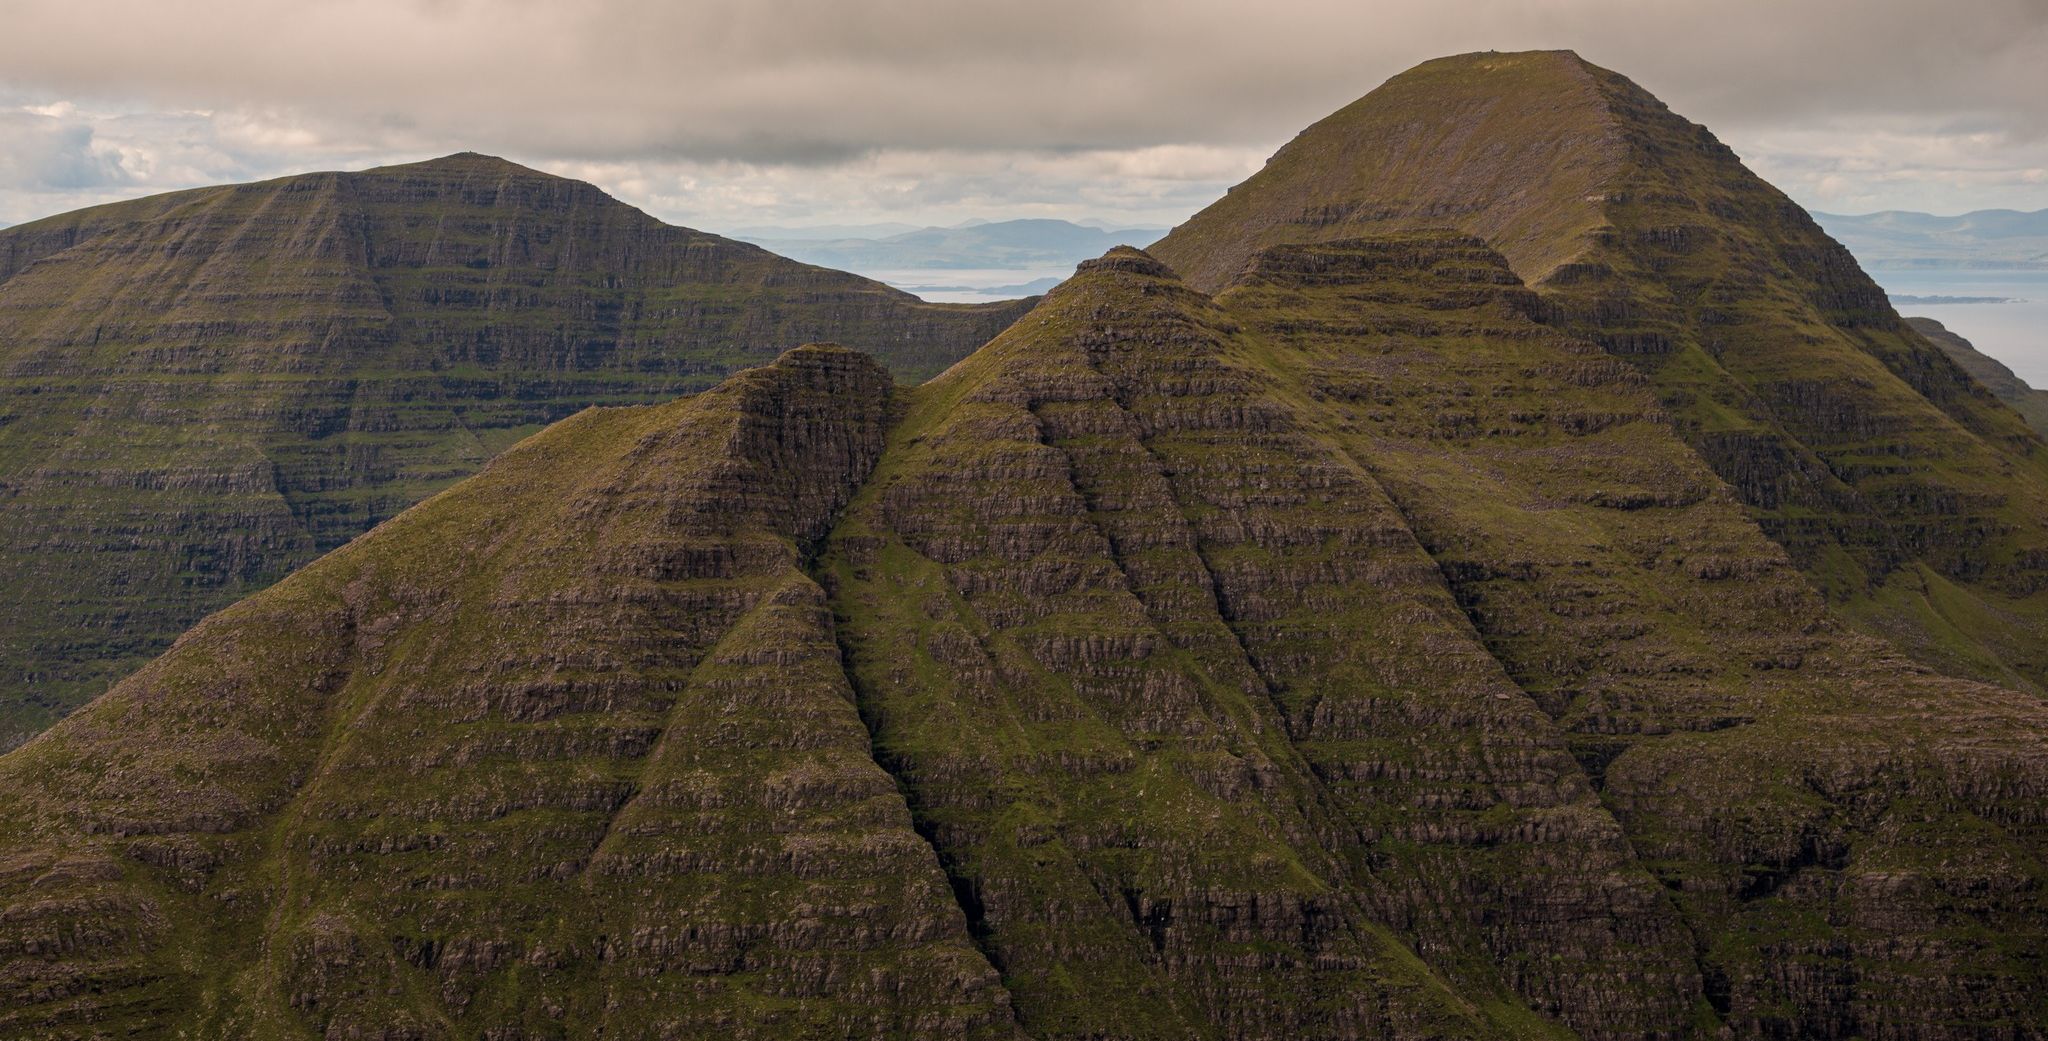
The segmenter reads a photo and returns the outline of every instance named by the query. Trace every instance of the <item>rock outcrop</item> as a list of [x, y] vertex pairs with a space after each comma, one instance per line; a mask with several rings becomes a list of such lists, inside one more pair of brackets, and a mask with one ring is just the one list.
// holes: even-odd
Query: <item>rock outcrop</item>
[[972, 351], [1029, 305], [932, 305], [858, 276], [800, 265], [745, 244], [664, 224], [583, 184], [480, 155], [463, 155], [412, 165], [190, 191], [86, 210], [0, 231], [0, 749], [14, 744], [149, 659], [198, 618], [262, 587], [466, 474], [513, 441], [588, 405], [664, 402], [807, 340], [836, 340], [872, 351], [903, 378], [922, 379]]

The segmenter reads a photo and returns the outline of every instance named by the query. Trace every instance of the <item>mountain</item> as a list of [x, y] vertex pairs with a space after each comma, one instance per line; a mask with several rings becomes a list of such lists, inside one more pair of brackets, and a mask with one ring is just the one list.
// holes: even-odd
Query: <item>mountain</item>
[[742, 237], [809, 263], [877, 272], [917, 269], [1018, 269], [1044, 266], [1065, 269], [1118, 245], [1136, 245], [1151, 241], [1164, 229], [1150, 228], [1103, 229], [1049, 218], [974, 223], [950, 228], [930, 227], [888, 235], [783, 237], [751, 234]]
[[1645, 378], [1595, 345], [1539, 322], [1546, 307], [1482, 241], [1449, 233], [1399, 233], [1261, 251], [1213, 298], [1132, 249], [1092, 262], [1007, 332], [930, 384], [892, 393], [879, 366], [840, 347], [805, 347], [677, 404], [588, 411], [525, 441], [467, 480], [191, 631], [165, 656], [0, 762], [0, 977], [25, 998], [0, 1013], [0, 1036], [466, 1036], [1220, 1038], [2009, 1037], [2046, 1024], [2048, 706], [2038, 696], [1937, 675], [1844, 625], [1671, 424]]
[[1812, 215], [1829, 234], [1844, 243], [1867, 267], [1898, 270], [1930, 268], [2048, 269], [2048, 210], [2025, 212], [2009, 210], [1979, 210], [1957, 216], [1940, 216], [1908, 211], [1887, 211], [1856, 216], [1816, 212]]
[[1916, 331], [1942, 350], [1974, 379], [2026, 419], [2037, 432], [2048, 438], [2048, 391], [2031, 387], [2000, 362], [1980, 352], [1967, 340], [1949, 330], [1936, 320], [1920, 317], [1910, 317], [1905, 320]]
[[[574, 1038], [1435, 1039], [2032, 1041], [2048, 1031], [2048, 703], [2008, 658], [2006, 685], [1968, 677], [1881, 633], [1862, 598], [1834, 594], [1785, 521], [1806, 515], [1822, 539], [1870, 518], [1823, 498], [1796, 515], [1756, 502], [1673, 379], [1753, 409], [1781, 399], [1759, 365], [1835, 366], [1827, 398], [1892, 450], [1859, 459], [1896, 474], [1883, 524], [1927, 523], [1905, 490], [1968, 479], [2007, 497], [1944, 506], [1965, 524], [1892, 551], [1996, 562], [2024, 537], [2039, 442], [2013, 413], [1888, 312], [1846, 256], [1713, 145], [1570, 54], [1448, 58], [1389, 83], [1410, 114], [1351, 121], [1358, 150], [1314, 128], [1244, 186], [1159, 247], [1109, 250], [943, 374], [905, 387], [861, 351], [808, 344], [679, 402], [586, 410], [518, 443], [475, 474], [194, 627], [167, 652], [0, 763], [0, 1038]], [[1813, 415], [1769, 427], [1729, 404], [1726, 429], [1812, 454]], [[1315, 203], [1355, 163], [1405, 201]], [[1502, 139], [1445, 141], [1434, 121], [1447, 110]], [[2048, 580], [2048, 558], [2002, 560], [2015, 582]], [[1510, 169], [1399, 172], [1450, 155]], [[1446, 175], [1471, 179], [1459, 208], [1427, 193]], [[1600, 200], [1538, 192], [1590, 175]], [[1701, 230], [1669, 231], [1683, 185]], [[1550, 147], [1616, 164], [1533, 164]], [[1950, 579], [1958, 609], [1996, 591]], [[1645, 215], [1606, 209], [1610, 191], [1654, 208]]]
[[728, 229], [726, 234], [744, 241], [762, 242], [772, 240], [818, 241], [849, 238], [876, 239], [919, 230], [923, 226], [900, 222], [878, 222], [860, 224], [790, 225], [756, 225]]
[[1749, 172], [1729, 149], [1627, 79], [1566, 52], [1467, 55], [1424, 63], [1299, 134], [1250, 179], [1164, 237], [1151, 251], [1204, 291], [1223, 288], [1267, 245], [1341, 240], [1388, 229], [1451, 227], [1484, 238], [1543, 299], [1552, 324], [1590, 339], [1649, 380], [1680, 434], [1747, 505], [1755, 519], [1845, 616], [1942, 670], [2048, 692], [2048, 449], [2022, 419], [1903, 321], [1853, 259], [1788, 198]]
[[584, 184], [468, 153], [419, 164], [187, 191], [80, 211], [0, 231], [0, 748], [11, 746], [148, 660], [199, 617], [267, 584], [466, 474], [519, 438], [588, 405], [669, 400], [806, 340], [835, 339], [870, 349], [907, 379], [936, 373], [1006, 326], [1028, 303], [988, 307], [931, 305], [867, 279], [799, 264], [746, 244], [666, 225]]

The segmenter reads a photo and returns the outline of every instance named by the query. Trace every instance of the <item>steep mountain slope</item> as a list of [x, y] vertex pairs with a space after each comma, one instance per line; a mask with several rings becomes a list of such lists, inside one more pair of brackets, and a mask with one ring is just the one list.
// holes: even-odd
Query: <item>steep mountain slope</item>
[[0, 764], [0, 974], [19, 1001], [0, 1014], [0, 1036], [622, 1036], [1172, 1038], [2038, 1038], [2048, 1023], [2048, 705], [2035, 695], [1936, 675], [1847, 628], [1674, 428], [1645, 376], [1538, 319], [1545, 305], [1478, 239], [1423, 232], [1262, 251], [1213, 299], [1133, 249], [1092, 262], [1008, 331], [934, 381], [891, 400], [879, 369], [847, 350], [809, 346], [674, 406], [590, 411], [528, 440], [467, 481], [197, 628], [162, 658]]
[[[1423, 237], [1268, 249], [1220, 300], [1310, 399], [1337, 403], [1335, 441], [1381, 480], [1497, 660], [1553, 722], [1624, 830], [1637, 860], [1667, 886], [1696, 944], [1703, 1002], [1737, 1037], [1995, 1036], [2048, 1023], [2036, 975], [2048, 928], [2040, 885], [2046, 853], [2037, 793], [2048, 778], [2048, 708], [2034, 695], [1933, 677], [1878, 641], [1843, 630], [1781, 551], [1746, 518], [1727, 488], [1676, 436], [1639, 375], [1595, 349], [1513, 319], [1548, 310], [1478, 241]], [[1573, 1024], [1593, 1035], [1615, 1022], [1601, 1016]]]
[[1648, 376], [1684, 437], [1737, 492], [1759, 522], [1839, 608], [1871, 631], [1898, 640], [1920, 659], [1955, 673], [2048, 690], [2048, 449], [2023, 421], [1901, 320], [1876, 287], [1798, 206], [1753, 175], [1705, 129], [1683, 120], [1628, 80], [1564, 52], [1467, 55], [1424, 63], [1300, 134], [1254, 176], [1152, 247], [1157, 255], [1205, 291], [1227, 286], [1258, 251], [1272, 244], [1344, 240], [1376, 229], [1456, 228], [1485, 238], [1544, 299], [1549, 322], [1592, 339]]
[[923, 378], [967, 354], [1029, 306], [934, 306], [860, 277], [804, 266], [747, 245], [663, 224], [589, 186], [474, 154], [404, 166], [190, 191], [72, 213], [0, 231], [0, 591], [0, 747], [10, 746], [146, 660], [201, 615], [262, 586], [465, 474], [516, 439], [589, 404], [664, 401], [805, 340], [836, 339], [871, 350], [906, 378]]
[[[1352, 945], [1395, 925], [1482, 1007], [1534, 1006], [1617, 1031], [1683, 1022], [1698, 981], [1679, 924], [1541, 715], [1486, 653], [1382, 488], [1329, 442], [1330, 432], [1225, 316], [1141, 254], [1122, 252], [1088, 266], [1009, 333], [923, 389], [869, 490], [835, 536], [834, 583], [855, 678], [883, 760], [898, 773], [948, 869], [967, 878], [992, 960], [1004, 967], [1024, 1029], [1040, 1036], [1184, 1037], [1227, 1023], [1227, 1036], [1325, 1036], [1340, 1022], [1382, 1031], [1369, 978], [1387, 973]], [[1606, 920], [1574, 923], [1550, 910], [1595, 905], [1612, 912]], [[1105, 967], [1077, 980], [1061, 968], [1078, 962]], [[1157, 997], [1137, 1006], [1116, 997], [1134, 990]]]
[[1005, 998], [887, 775], [875, 766], [841, 672], [822, 593], [800, 570], [801, 557], [880, 453], [889, 379], [870, 359], [840, 348], [804, 348], [696, 398], [657, 408], [589, 411], [510, 451], [479, 475], [192, 631], [170, 654], [7, 759], [5, 967], [0, 1027], [13, 1036], [84, 1036], [133, 1027], [147, 1036], [452, 1036], [466, 1023], [540, 1032], [552, 1020], [635, 1036], [790, 1036], [825, 1024], [858, 1034], [1008, 1036]]
[[[17, 1000], [0, 1013], [0, 1035], [50, 1037], [119, 1029], [160, 1037], [187, 1030], [237, 1036], [503, 1036], [567, 1023], [581, 1036], [1011, 1036], [1009, 1002], [895, 786], [874, 761], [837, 653], [824, 597], [799, 564], [881, 452], [888, 378], [870, 361], [845, 349], [806, 347], [676, 406], [585, 413], [519, 446], [481, 474], [196, 629], [163, 659], [0, 763], [12, 801], [4, 815], [0, 978]], [[1476, 1037], [1475, 1014], [1389, 939], [1338, 927], [1333, 954], [1359, 962], [1343, 979], [1397, 1011], [1359, 1010]]]
[[1930, 342], [1942, 350], [1978, 382], [2026, 419], [2037, 432], [2048, 438], [2048, 390], [2034, 388], [2018, 377], [2006, 365], [1976, 349], [1974, 345], [1933, 319], [1921, 317], [1908, 317], [1906, 322]]

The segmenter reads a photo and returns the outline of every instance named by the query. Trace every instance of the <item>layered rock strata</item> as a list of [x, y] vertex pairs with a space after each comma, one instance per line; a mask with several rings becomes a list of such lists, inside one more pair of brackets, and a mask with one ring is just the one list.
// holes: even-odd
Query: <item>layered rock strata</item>
[[924, 379], [972, 351], [1029, 305], [929, 305], [868, 279], [791, 262], [752, 246], [661, 223], [585, 184], [467, 153], [420, 164], [189, 191], [81, 211], [0, 231], [0, 748], [10, 747], [154, 656], [198, 618], [258, 589], [476, 469], [515, 440], [587, 406], [667, 401], [808, 340], [837, 340], [871, 351], [903, 378]]

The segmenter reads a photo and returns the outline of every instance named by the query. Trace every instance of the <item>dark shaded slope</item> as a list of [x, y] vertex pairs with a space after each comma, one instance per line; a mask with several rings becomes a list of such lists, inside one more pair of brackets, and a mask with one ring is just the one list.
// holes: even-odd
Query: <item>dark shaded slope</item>
[[1930, 342], [1939, 348], [1982, 385], [2022, 416], [2040, 434], [2048, 437], [2048, 390], [2031, 387], [2002, 363], [1978, 350], [1969, 341], [1949, 330], [1939, 321], [1922, 317], [1908, 317], [1905, 321]]
[[803, 347], [692, 400], [656, 408], [587, 412], [518, 447], [471, 480], [192, 631], [166, 656], [0, 763], [10, 800], [0, 823], [0, 1036], [542, 1037], [566, 1023], [585, 1036], [1008, 1036], [1007, 1004], [887, 775], [874, 765], [839, 664], [822, 595], [798, 563], [880, 452], [889, 379], [870, 359], [840, 348]]
[[1226, 286], [1260, 248], [1276, 243], [1343, 240], [1374, 229], [1452, 227], [1483, 236], [1545, 297], [1549, 321], [1595, 341], [1649, 376], [1684, 437], [1741, 496], [1757, 519], [1843, 611], [1944, 670], [2041, 688], [2048, 672], [2048, 450], [2022, 420], [1899, 319], [1878, 289], [1799, 207], [1753, 175], [1705, 129], [1683, 120], [1625, 78], [1562, 52], [1469, 55], [1424, 63], [1311, 128], [1277, 152], [1266, 168], [1158, 243], [1157, 254], [1205, 290]]
[[663, 224], [583, 184], [480, 155], [462, 155], [420, 164], [197, 190], [83, 211], [0, 231], [0, 590], [0, 748], [20, 740], [152, 655], [200, 615], [260, 587], [465, 474], [516, 439], [587, 405], [664, 401], [804, 341], [834, 339], [872, 351], [899, 374], [920, 380], [974, 349], [1029, 305], [932, 306], [867, 279], [790, 262], [753, 246]]

